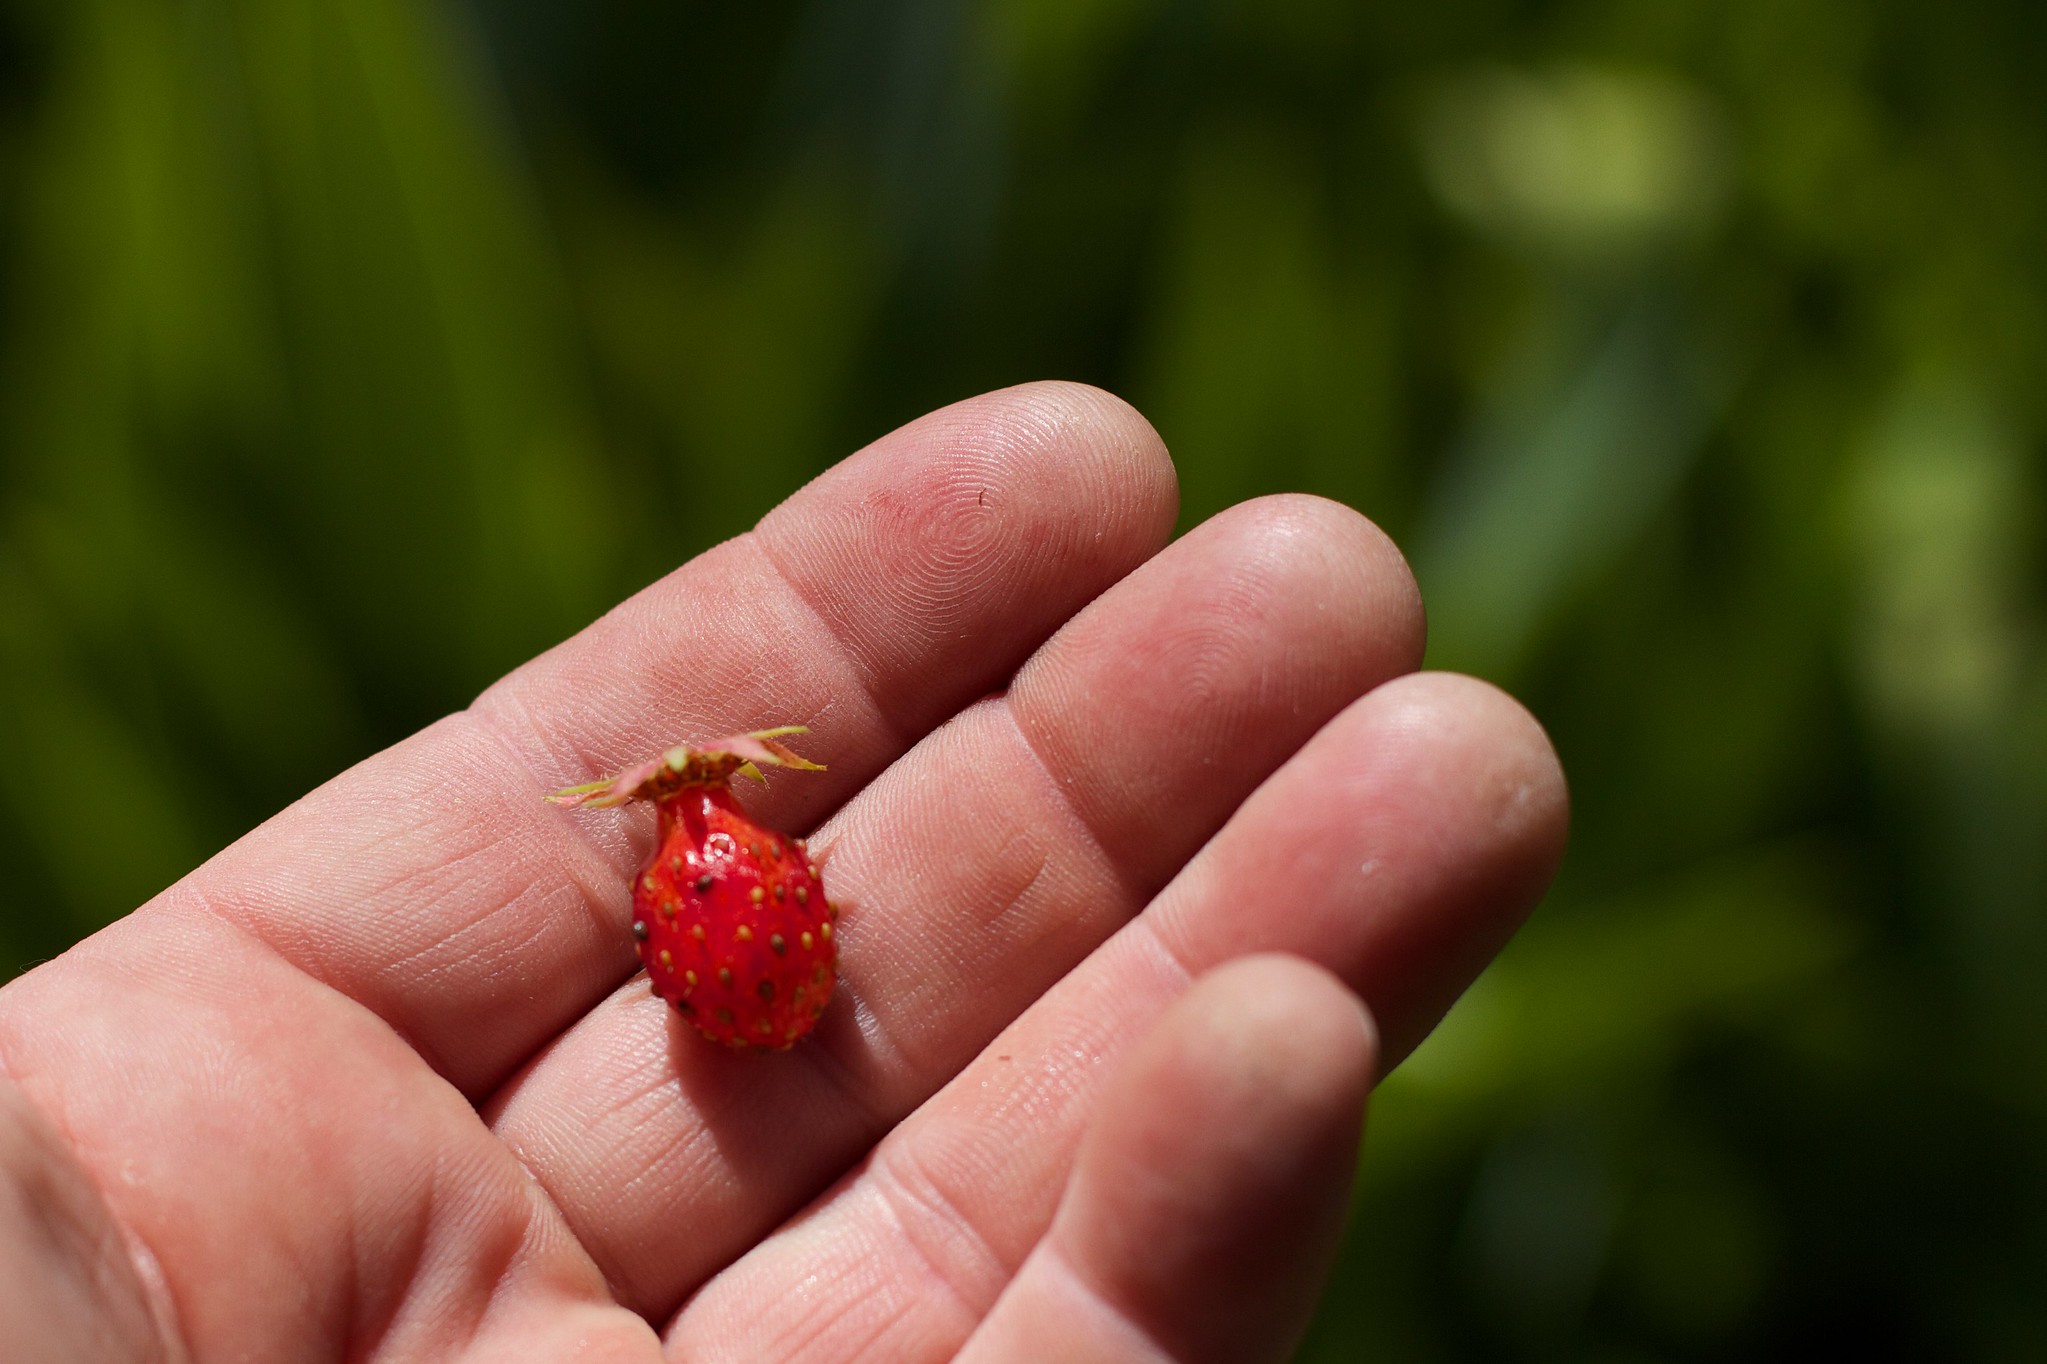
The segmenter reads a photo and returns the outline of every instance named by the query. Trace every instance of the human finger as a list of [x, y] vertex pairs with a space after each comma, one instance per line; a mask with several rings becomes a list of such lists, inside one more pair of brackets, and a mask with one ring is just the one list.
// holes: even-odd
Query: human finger
[[92, 1360], [110, 1364], [160, 1364], [170, 1358], [159, 1323], [115, 1220], [92, 1182], [47, 1122], [10, 1079], [0, 1074], [0, 1358], [11, 1360]]
[[1287, 1359], [1306, 1325], [1340, 1236], [1375, 1058], [1375, 1035], [1355, 996], [1325, 971], [1294, 957], [1256, 956], [1225, 964], [1196, 981], [1114, 1071], [1083, 1140], [1052, 1225], [959, 1354], [957, 1364], [1168, 1364], [1256, 1364]]

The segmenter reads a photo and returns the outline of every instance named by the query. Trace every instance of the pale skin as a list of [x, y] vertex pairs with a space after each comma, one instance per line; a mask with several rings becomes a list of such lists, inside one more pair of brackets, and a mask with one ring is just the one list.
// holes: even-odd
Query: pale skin
[[[1304, 496], [1238, 505], [1168, 545], [1178, 494], [1162, 443], [1135, 411], [1095, 389], [1042, 383], [969, 400], [912, 424], [842, 462], [740, 538], [698, 557], [449, 717], [318, 789], [127, 918], [0, 991], [0, 1358], [105, 1361], [323, 1360], [728, 1361], [1192, 1364], [1286, 1359], [1313, 1306], [1342, 1224], [1368, 1089], [1423, 1037], [1541, 896], [1565, 838], [1565, 786], [1541, 728], [1506, 695], [1471, 679], [1419, 672], [1424, 626], [1416, 587], [1395, 547], [1357, 512]], [[652, 839], [651, 811], [564, 812], [541, 798], [686, 741], [788, 722], [826, 773], [778, 773], [742, 798], [765, 823], [809, 836], [843, 912], [841, 988], [814, 1036], [786, 1054], [733, 1054], [705, 1043], [646, 987], [628, 930], [628, 880]]]

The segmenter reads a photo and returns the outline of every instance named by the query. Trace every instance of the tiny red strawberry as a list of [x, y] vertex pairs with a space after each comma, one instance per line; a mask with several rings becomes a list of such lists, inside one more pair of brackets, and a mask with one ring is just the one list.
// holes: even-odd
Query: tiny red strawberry
[[683, 745], [613, 778], [556, 792], [548, 799], [564, 806], [612, 807], [637, 798], [655, 801], [659, 820], [656, 850], [634, 879], [632, 928], [653, 987], [710, 1039], [736, 1047], [787, 1048], [811, 1030], [824, 1010], [836, 982], [835, 912], [803, 841], [765, 829], [739, 809], [728, 786], [734, 772], [762, 779], [759, 764], [822, 771], [777, 741], [784, 735], [806, 731], [794, 726], [719, 739], [699, 749]]

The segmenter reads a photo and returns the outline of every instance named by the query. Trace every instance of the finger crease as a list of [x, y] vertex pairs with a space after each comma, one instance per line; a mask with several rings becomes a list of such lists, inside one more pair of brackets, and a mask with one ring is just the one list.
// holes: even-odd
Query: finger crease
[[892, 753], [908, 752], [910, 744], [897, 717], [883, 704], [865, 660], [839, 627], [789, 570], [756, 530], [742, 537], [758, 554], [784, 590], [819, 625], [860, 688], [860, 695], [882, 730], [887, 750]]
[[1118, 1302], [1113, 1294], [1072, 1260], [1061, 1247], [1056, 1236], [1048, 1236], [1038, 1248], [1038, 1261], [1036, 1266], [1064, 1280], [1072, 1292], [1096, 1309], [1112, 1327], [1126, 1333], [1151, 1354], [1140, 1357], [1155, 1360], [1160, 1364], [1171, 1364], [1182, 1357], [1167, 1347], [1127, 1308]]
[[1095, 859], [1104, 869], [1128, 916], [1150, 897], [1135, 882], [1109, 845], [1107, 838], [1075, 801], [1054, 765], [1048, 760], [1012, 702], [1005, 696], [1002, 700], [1003, 709], [1019, 740], [1055, 797], [1054, 803], [1070, 826], [1081, 834], [1080, 842], [1095, 854]]
[[[975, 1321], [984, 1316], [1011, 1277], [1015, 1267], [998, 1255], [970, 1218], [928, 1178], [907, 1177], [883, 1149], [870, 1169], [881, 1203], [895, 1223], [905, 1243], [936, 1282]], [[933, 1227], [939, 1240], [953, 1248], [953, 1254], [943, 1253], [933, 1239]]]

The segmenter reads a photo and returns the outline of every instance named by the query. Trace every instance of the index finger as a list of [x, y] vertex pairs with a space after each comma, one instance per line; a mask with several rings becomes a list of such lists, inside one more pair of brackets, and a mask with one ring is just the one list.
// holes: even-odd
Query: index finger
[[377, 1012], [448, 1079], [472, 1097], [486, 1090], [637, 968], [627, 933], [627, 878], [651, 829], [644, 811], [577, 817], [540, 803], [544, 791], [614, 769], [679, 740], [796, 721], [812, 726], [803, 751], [832, 770], [781, 782], [750, 804], [769, 821], [797, 830], [814, 822], [953, 710], [999, 683], [1052, 629], [1164, 545], [1178, 508], [1171, 466], [1152, 428], [1118, 399], [1078, 385], [1041, 383], [951, 406], [893, 433], [819, 477], [746, 535], [703, 554], [491, 689], [474, 705], [331, 781], [172, 890], [154, 913], [214, 913], [237, 923], [301, 969]]

